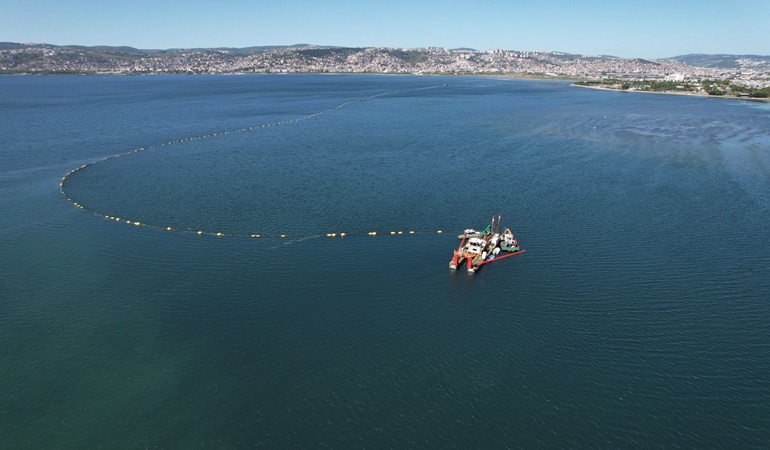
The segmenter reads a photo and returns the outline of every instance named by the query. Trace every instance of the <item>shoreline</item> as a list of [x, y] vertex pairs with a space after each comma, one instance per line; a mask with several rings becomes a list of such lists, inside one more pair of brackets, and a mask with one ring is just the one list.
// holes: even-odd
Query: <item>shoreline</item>
[[685, 92], [665, 92], [651, 91], [629, 90], [624, 90], [600, 86], [589, 86], [572, 83], [571, 86], [590, 89], [628, 93], [656, 94], [665, 95], [684, 96], [702, 98], [715, 98], [741, 100], [763, 102], [767, 103], [770, 102], [770, 98], [755, 98], [747, 97], [725, 96], [710, 95], [705, 93]]
[[32, 77], [43, 76], [76, 76], [80, 77], [127, 76], [156, 76], [179, 75], [185, 76], [206, 75], [302, 75], [310, 74], [317, 75], [380, 75], [403, 76], [434, 76], [457, 77], [490, 77], [504, 79], [521, 79], [549, 81], [571, 81], [570, 86], [589, 89], [627, 93], [635, 93], [669, 95], [703, 98], [717, 98], [770, 103], [770, 98], [743, 97], [710, 95], [706, 93], [686, 92], [666, 92], [617, 89], [603, 86], [593, 86], [576, 84], [577, 80], [573, 77], [522, 73], [522, 74], [507, 73], [503, 74], [485, 73], [476, 74], [472, 73], [394, 73], [372, 72], [268, 72], [242, 73], [238, 72], [230, 73], [197, 73], [181, 72], [179, 73], [0, 73], [0, 76], [28, 76]]

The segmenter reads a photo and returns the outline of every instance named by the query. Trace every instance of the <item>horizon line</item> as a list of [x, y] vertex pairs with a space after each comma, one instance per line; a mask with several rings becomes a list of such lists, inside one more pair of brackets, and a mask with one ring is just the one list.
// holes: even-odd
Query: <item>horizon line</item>
[[0, 44], [10, 44], [28, 46], [78, 47], [93, 48], [99, 47], [116, 48], [129, 48], [140, 51], [161, 51], [184, 50], [208, 50], [231, 49], [241, 50], [254, 48], [278, 49], [307, 47], [324, 48], [347, 48], [354, 49], [358, 48], [407, 49], [420, 49], [427, 50], [435, 48], [449, 51], [458, 50], [465, 50], [485, 53], [497, 50], [506, 51], [536, 53], [556, 53], [585, 56], [594, 56], [627, 59], [643, 59], [662, 60], [693, 55], [724, 56], [754, 56], [770, 58], [770, 55], [764, 55], [756, 53], [714, 53], [694, 52], [664, 57], [649, 58], [637, 56], [619, 56], [611, 54], [591, 53], [576, 53], [558, 50], [507, 49], [499, 47], [482, 50], [472, 47], [451, 47], [433, 46], [421, 47], [387, 46], [383, 45], [375, 46], [356, 46], [302, 43], [290, 44], [274, 44], [238, 46], [204, 46], [182, 47], [152, 48], [142, 48], [129, 45], [122, 45], [100, 44], [95, 45], [79, 44], [58, 44], [47, 42], [26, 42], [0, 41]]

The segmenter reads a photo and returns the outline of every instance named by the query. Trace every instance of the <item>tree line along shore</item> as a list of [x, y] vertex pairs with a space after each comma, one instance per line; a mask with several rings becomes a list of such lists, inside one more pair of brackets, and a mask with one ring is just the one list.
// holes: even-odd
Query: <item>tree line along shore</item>
[[579, 80], [574, 82], [575, 86], [589, 87], [632, 92], [643, 92], [698, 95], [722, 97], [731, 97], [761, 100], [768, 100], [770, 96], [770, 87], [758, 88], [750, 86], [736, 84], [728, 80], [715, 80], [711, 79], [674, 81], [658, 80], [633, 80], [605, 79], [603, 80]]

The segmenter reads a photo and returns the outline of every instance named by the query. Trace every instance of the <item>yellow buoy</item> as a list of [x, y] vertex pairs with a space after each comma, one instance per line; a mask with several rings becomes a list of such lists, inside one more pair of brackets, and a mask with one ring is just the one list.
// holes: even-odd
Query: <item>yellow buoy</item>
[[135, 227], [136, 226], [140, 226], [142, 224], [139, 222], [134, 222]]
[[287, 236], [285, 234], [281, 234], [280, 236], [281, 238], [285, 238]]
[[390, 233], [391, 235], [395, 235], [397, 233], [395, 231], [391, 231]]
[[403, 234], [403, 231], [399, 231], [398, 234], [401, 235]]
[[165, 228], [168, 230], [166, 231], [172, 231], [172, 228], [170, 227]]
[[345, 237], [346, 235], [346, 233], [342, 232], [344, 233], [340, 233], [341, 238], [342, 237]]
[[415, 234], [415, 232], [413, 231], [409, 231], [409, 234]]
[[221, 232], [217, 232], [216, 236], [221, 237], [222, 235], [222, 233]]
[[438, 230], [437, 233], [440, 234], [442, 233], [442, 230]]
[[202, 235], [204, 233], [202, 231], [198, 231], [197, 233], [198, 235]]

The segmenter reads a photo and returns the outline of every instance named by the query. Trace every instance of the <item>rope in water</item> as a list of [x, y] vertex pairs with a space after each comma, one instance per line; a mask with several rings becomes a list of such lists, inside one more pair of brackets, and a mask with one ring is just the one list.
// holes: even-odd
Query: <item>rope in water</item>
[[[418, 88], [380, 93], [367, 97], [346, 101], [332, 108], [289, 120], [257, 125], [226, 131], [168, 141], [160, 144], [143, 147], [106, 157], [80, 166], [72, 170], [63, 176], [59, 184], [60, 193], [76, 207], [99, 217], [109, 220], [134, 226], [152, 228], [162, 230], [220, 237], [268, 238], [266, 237], [288, 238], [320, 237], [324, 235], [314, 234], [259, 233], [234, 232], [229, 233], [182, 227], [174, 227], [153, 223], [143, 222], [100, 212], [96, 208], [87, 207], [67, 193], [66, 187], [73, 175], [80, 173], [97, 164], [103, 164], [121, 157], [129, 156], [156, 149], [225, 136], [232, 134], [247, 132], [269, 127], [287, 125], [315, 118], [341, 109], [352, 104], [368, 101], [385, 96], [414, 91], [433, 89], [440, 86], [430, 86]], [[349, 232], [337, 232], [327, 233], [326, 236], [331, 238], [361, 235], [375, 236], [388, 235], [393, 236], [432, 233], [442, 234], [442, 230], [429, 231], [423, 230], [388, 230], [386, 231]]]

